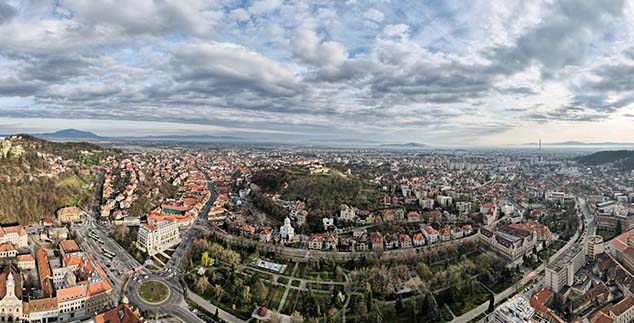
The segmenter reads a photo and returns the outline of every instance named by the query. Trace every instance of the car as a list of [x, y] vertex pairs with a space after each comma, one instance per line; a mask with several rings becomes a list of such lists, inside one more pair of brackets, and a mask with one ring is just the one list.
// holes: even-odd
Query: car
[[146, 275], [142, 278], [147, 279], [148, 279], [148, 277], [150, 276]]

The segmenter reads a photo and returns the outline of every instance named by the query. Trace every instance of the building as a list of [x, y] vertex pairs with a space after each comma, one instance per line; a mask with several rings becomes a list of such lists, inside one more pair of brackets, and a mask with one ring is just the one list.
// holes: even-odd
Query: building
[[22, 291], [21, 276], [9, 266], [6, 266], [0, 274], [0, 320], [4, 322], [11, 321], [19, 321], [22, 317]]
[[506, 225], [499, 225], [492, 228], [481, 227], [479, 234], [479, 240], [486, 246], [495, 251], [509, 261], [511, 265], [522, 264], [524, 255], [532, 253], [537, 242], [536, 233]]
[[56, 212], [58, 220], [59, 221], [63, 223], [69, 223], [76, 222], [80, 220], [81, 210], [77, 207], [65, 207], [60, 209]]
[[426, 240], [429, 244], [433, 244], [439, 240], [440, 236], [437, 230], [430, 226], [426, 226], [422, 231], [423, 234]]
[[313, 235], [309, 240], [308, 245], [309, 249], [321, 250], [323, 247], [323, 236], [319, 235]]
[[597, 257], [596, 256], [604, 252], [604, 245], [603, 247], [604, 242], [603, 237], [598, 235], [594, 235], [596, 236], [590, 236], [587, 241], [586, 252], [586, 257], [593, 260]]
[[0, 244], [7, 243], [11, 243], [17, 248], [23, 249], [28, 247], [28, 236], [26, 232], [22, 226], [18, 225], [16, 226], [0, 227]]
[[286, 217], [284, 221], [284, 225], [280, 227], [280, 237], [282, 241], [291, 241], [295, 238], [295, 233], [294, 229], [291, 224], [290, 218]]
[[86, 316], [85, 306], [86, 304], [86, 293], [84, 285], [78, 285], [71, 287], [57, 290], [57, 300], [59, 312], [59, 317], [63, 320], [67, 320], [80, 318]]
[[572, 286], [574, 283], [574, 279], [575, 273], [586, 263], [586, 254], [583, 245], [573, 244], [566, 252], [545, 268], [545, 281], [544, 286], [554, 292], [558, 292], [566, 286]]
[[350, 207], [347, 205], [343, 204], [340, 208], [340, 212], [338, 220], [341, 221], [347, 221], [351, 222], [356, 220], [356, 213], [354, 208]]
[[36, 261], [42, 294], [45, 297], [52, 297], [53, 293], [52, 272], [48, 261], [48, 257], [46, 252], [42, 247], [36, 251]]
[[17, 256], [17, 265], [19, 269], [24, 270], [31, 270], [36, 268], [35, 263], [35, 259], [33, 255], [29, 253], [30, 254], [22, 254]]
[[493, 315], [493, 319], [487, 322], [504, 323], [525, 323], [532, 322], [532, 318], [535, 313], [535, 309], [530, 305], [529, 300], [521, 295], [516, 295], [495, 309]]
[[180, 243], [181, 239], [179, 232], [179, 226], [177, 222], [170, 221], [166, 220], [158, 223], [148, 223], [141, 225], [138, 232], [137, 247], [151, 256], [155, 254], [177, 245]]
[[630, 297], [625, 298], [621, 301], [610, 308], [609, 312], [609, 316], [613, 318], [615, 323], [627, 323], [634, 322], [634, 297], [630, 296]]
[[143, 321], [138, 310], [132, 310], [128, 304], [121, 304], [116, 307], [105, 311], [99, 314], [95, 317], [95, 323], [139, 323], [143, 322]]
[[56, 321], [59, 316], [59, 311], [56, 297], [48, 297], [50, 298], [31, 299], [22, 303], [22, 317], [24, 321], [33, 322], [49, 322]]
[[17, 249], [10, 243], [3, 243], [1, 244], [0, 245], [0, 258], [15, 258], [17, 255]]

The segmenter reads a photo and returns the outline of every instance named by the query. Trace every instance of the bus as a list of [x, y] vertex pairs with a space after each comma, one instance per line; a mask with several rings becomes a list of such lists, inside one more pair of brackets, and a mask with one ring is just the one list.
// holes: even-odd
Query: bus
[[112, 252], [104, 248], [105, 249], [102, 249], [104, 254], [108, 259], [112, 260], [115, 256], [116, 255]]

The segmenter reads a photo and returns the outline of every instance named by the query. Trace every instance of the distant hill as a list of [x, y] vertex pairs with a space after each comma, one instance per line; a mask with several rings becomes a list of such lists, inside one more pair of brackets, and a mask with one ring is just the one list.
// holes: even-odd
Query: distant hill
[[410, 142], [408, 143], [395, 143], [385, 144], [381, 144], [380, 147], [397, 148], [421, 148], [428, 147], [428, 145], [422, 144], [420, 143]]
[[50, 140], [63, 140], [76, 141], [80, 140], [87, 141], [96, 141], [105, 140], [106, 138], [97, 135], [91, 132], [87, 131], [83, 131], [75, 129], [64, 129], [51, 133], [47, 133], [33, 134], [33, 136], [41, 139]]
[[634, 151], [628, 150], [616, 150], [614, 151], [602, 151], [588, 155], [576, 158], [577, 161], [583, 164], [596, 166], [597, 165], [612, 164], [625, 170], [634, 170]]
[[[593, 147], [607, 146], [606, 147], [630, 146], [634, 147], [634, 143], [616, 142], [600, 142], [594, 143], [590, 142], [572, 141], [566, 141], [564, 142], [541, 143], [543, 147], [557, 146], [558, 147], [567, 146], [580, 147], [584, 146]], [[518, 146], [532, 146], [536, 147], [539, 143], [527, 143], [521, 144]]]

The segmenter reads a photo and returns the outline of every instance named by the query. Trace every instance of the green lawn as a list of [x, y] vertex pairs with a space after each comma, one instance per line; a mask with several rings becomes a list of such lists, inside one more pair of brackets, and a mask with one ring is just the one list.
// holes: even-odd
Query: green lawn
[[152, 303], [159, 303], [165, 300], [169, 295], [169, 290], [168, 286], [161, 282], [157, 281], [148, 281], [141, 284], [138, 291], [140, 297], [146, 301]]
[[291, 283], [291, 285], [295, 287], [299, 287], [301, 285], [301, 281], [299, 280], [293, 280]]
[[289, 281], [289, 279], [284, 277], [278, 277], [277, 281], [278, 283], [286, 285]]

